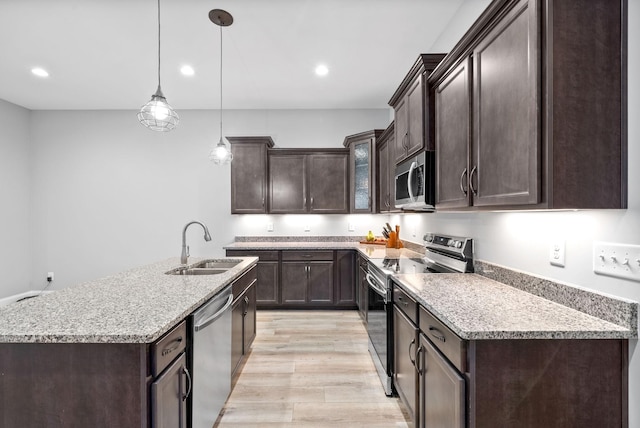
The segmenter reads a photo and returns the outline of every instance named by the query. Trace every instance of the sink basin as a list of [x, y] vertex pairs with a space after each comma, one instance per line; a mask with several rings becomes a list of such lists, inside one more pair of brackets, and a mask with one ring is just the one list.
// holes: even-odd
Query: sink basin
[[200, 262], [193, 265], [192, 268], [218, 269], [223, 269], [227, 270], [232, 268], [242, 262], [242, 260], [232, 259], [227, 260], [204, 260]]
[[187, 267], [188, 266], [183, 266], [173, 269], [165, 273], [169, 275], [213, 275], [225, 273], [230, 269], [242, 262], [242, 260], [232, 259], [228, 259], [226, 260], [204, 260]]
[[227, 269], [200, 268], [199, 268], [177, 268], [165, 273], [171, 275], [213, 275], [225, 273], [229, 270]]

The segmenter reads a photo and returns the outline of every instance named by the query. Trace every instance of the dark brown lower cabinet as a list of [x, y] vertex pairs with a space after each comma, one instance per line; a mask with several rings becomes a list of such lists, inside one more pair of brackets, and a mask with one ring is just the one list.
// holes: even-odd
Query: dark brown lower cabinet
[[187, 424], [187, 395], [189, 382], [184, 379], [188, 379], [189, 373], [186, 366], [186, 357], [183, 352], [151, 385], [152, 423], [152, 428], [186, 428]]
[[418, 348], [416, 365], [419, 378], [419, 428], [434, 427], [464, 428], [466, 421], [465, 413], [466, 394], [465, 379], [433, 345], [424, 334], [420, 334], [420, 343]]
[[231, 351], [232, 355], [231, 362], [232, 384], [236, 381], [243, 363], [250, 350], [251, 345], [256, 335], [256, 293], [257, 285], [259, 280], [258, 276], [259, 268], [255, 266], [232, 284], [234, 299], [232, 305], [232, 330]]
[[335, 304], [338, 306], [344, 306], [353, 307], [356, 303], [356, 290], [355, 283], [356, 279], [355, 260], [355, 252], [351, 250], [340, 250], [336, 252], [335, 277]]
[[282, 298], [283, 304], [300, 304], [333, 305], [333, 261], [290, 262], [282, 262]]
[[393, 320], [394, 330], [394, 367], [393, 380], [395, 388], [399, 396], [405, 405], [413, 422], [417, 421], [419, 408], [418, 395], [418, 376], [415, 365], [415, 361], [419, 338], [419, 331], [415, 324], [396, 306], [394, 306], [394, 316]]
[[623, 339], [521, 339], [463, 340], [426, 309], [415, 302], [400, 289], [394, 287], [394, 386], [417, 427], [487, 428], [504, 427], [532, 428], [545, 427], [568, 428], [597, 427], [628, 428], [628, 341]]
[[258, 257], [257, 270], [258, 281], [256, 287], [256, 301], [258, 306], [262, 308], [273, 307], [279, 305], [279, 272], [280, 268], [279, 255], [279, 251], [257, 250], [226, 250], [226, 257]]
[[241, 250], [228, 249], [226, 253], [227, 257], [242, 256], [250, 256], [259, 257], [258, 268], [258, 281], [256, 289], [256, 303], [258, 309], [306, 308], [356, 308], [356, 294], [358, 289], [356, 285], [356, 250]]

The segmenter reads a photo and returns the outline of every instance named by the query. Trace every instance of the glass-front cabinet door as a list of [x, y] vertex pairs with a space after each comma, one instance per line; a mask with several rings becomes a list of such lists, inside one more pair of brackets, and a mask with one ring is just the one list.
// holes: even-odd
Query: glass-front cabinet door
[[375, 212], [375, 149], [375, 142], [383, 130], [374, 130], [345, 137], [344, 146], [350, 149], [350, 179], [351, 183], [350, 188], [351, 195], [350, 208], [350, 213], [371, 213]]

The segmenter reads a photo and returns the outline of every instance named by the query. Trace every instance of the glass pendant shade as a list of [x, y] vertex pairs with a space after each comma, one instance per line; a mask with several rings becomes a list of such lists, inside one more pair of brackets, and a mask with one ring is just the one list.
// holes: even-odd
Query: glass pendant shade
[[213, 148], [209, 155], [209, 159], [216, 164], [222, 165], [231, 163], [233, 158], [233, 154], [231, 152], [230, 147], [224, 140], [221, 136], [218, 144]]
[[142, 107], [137, 116], [141, 124], [150, 129], [156, 131], [165, 132], [170, 131], [178, 125], [179, 121], [179, 116], [172, 107], [168, 104], [166, 99], [163, 95], [159, 85], [156, 93], [152, 96], [151, 100]]
[[160, 83], [161, 77], [161, 37], [160, 0], [157, 0], [157, 6], [158, 28], [158, 66], [157, 70], [158, 78], [158, 86], [156, 92], [152, 95], [151, 100], [141, 107], [137, 115], [139, 122], [146, 127], [154, 131], [165, 132], [173, 130], [179, 124], [179, 116], [175, 111], [168, 103], [162, 92]]

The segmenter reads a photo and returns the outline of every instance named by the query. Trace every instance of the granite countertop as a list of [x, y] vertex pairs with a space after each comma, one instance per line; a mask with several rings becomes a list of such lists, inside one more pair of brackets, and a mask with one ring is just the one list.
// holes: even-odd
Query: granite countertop
[[[0, 308], [0, 343], [152, 343], [256, 263], [258, 259], [254, 257], [233, 257], [243, 261], [225, 273], [214, 275], [165, 275], [167, 271], [180, 266], [179, 258], [173, 258], [67, 288]], [[190, 258], [190, 265], [203, 259]]]
[[404, 290], [461, 338], [469, 340], [504, 339], [609, 339], [630, 338], [634, 336], [634, 332], [628, 328], [601, 319], [476, 274], [412, 274], [394, 275], [394, 279]]
[[409, 258], [422, 257], [423, 255], [410, 249], [404, 248], [399, 249], [391, 248], [387, 248], [383, 245], [371, 244], [362, 244], [356, 241], [249, 241], [237, 242], [237, 241], [225, 246], [224, 249], [233, 250], [345, 250], [356, 250], [365, 256], [370, 259], [397, 258]]

